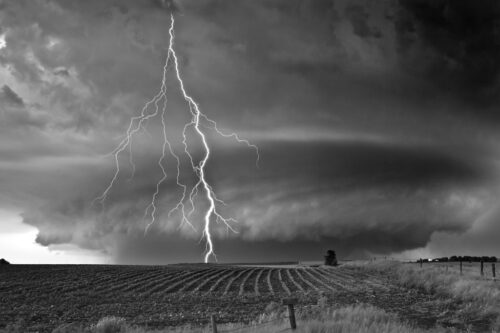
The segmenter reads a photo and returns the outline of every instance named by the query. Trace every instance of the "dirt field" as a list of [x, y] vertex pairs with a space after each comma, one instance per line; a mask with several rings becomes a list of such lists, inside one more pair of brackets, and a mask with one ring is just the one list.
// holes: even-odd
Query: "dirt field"
[[398, 314], [401, 318], [421, 327], [430, 327], [438, 323], [447, 326], [458, 326], [452, 322], [456, 303], [444, 301], [429, 293], [412, 289], [405, 289], [392, 283], [390, 278], [381, 274], [365, 272], [358, 267], [343, 266], [334, 268], [318, 267], [199, 265], [146, 266], [12, 265], [0, 268], [0, 328], [22, 320], [30, 330], [44, 332], [50, 331], [62, 323], [93, 323], [102, 317], [110, 315], [124, 317], [131, 324], [156, 328], [189, 324], [206, 324], [210, 314], [216, 313], [220, 322], [245, 322], [254, 319], [272, 301], [280, 302], [282, 298], [291, 296], [298, 297], [301, 306], [316, 304], [320, 295], [325, 295], [329, 304], [340, 305], [367, 303]]

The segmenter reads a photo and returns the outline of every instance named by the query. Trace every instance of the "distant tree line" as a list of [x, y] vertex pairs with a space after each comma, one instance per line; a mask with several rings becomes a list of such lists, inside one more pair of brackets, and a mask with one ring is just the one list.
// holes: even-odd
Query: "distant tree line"
[[467, 262], [493, 262], [493, 263], [497, 262], [497, 257], [493, 256], [457, 256], [453, 255], [455, 256], [437, 258], [429, 260], [430, 259], [423, 259], [423, 262], [430, 262], [428, 261], [437, 262], [460, 262], [458, 261]]

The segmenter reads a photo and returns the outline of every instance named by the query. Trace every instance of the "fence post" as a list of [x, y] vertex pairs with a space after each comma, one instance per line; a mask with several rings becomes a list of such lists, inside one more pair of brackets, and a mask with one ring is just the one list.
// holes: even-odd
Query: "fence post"
[[286, 298], [288, 299], [283, 299], [282, 302], [283, 305], [287, 305], [288, 309], [290, 326], [292, 330], [295, 330], [297, 326], [296, 327], [296, 322], [294, 310], [294, 306], [293, 305], [297, 303], [297, 299], [293, 298]]
[[215, 315], [211, 315], [211, 321], [212, 333], [217, 333], [218, 331], [217, 332], [217, 327], [216, 322]]
[[485, 261], [481, 260], [480, 265], [480, 270], [481, 276], [484, 276], [484, 262]]
[[495, 263], [492, 263], [492, 270], [493, 280], [497, 279], [496, 278], [496, 274]]
[[463, 260], [460, 260], [460, 275], [464, 274], [463, 273], [462, 264], [463, 266], [462, 261]]

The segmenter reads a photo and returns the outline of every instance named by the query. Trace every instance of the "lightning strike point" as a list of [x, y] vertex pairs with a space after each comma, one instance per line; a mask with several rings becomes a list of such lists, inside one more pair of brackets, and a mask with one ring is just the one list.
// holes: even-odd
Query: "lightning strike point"
[[[128, 149], [129, 163], [132, 169], [131, 180], [135, 175], [136, 167], [133, 161], [132, 146], [133, 136], [142, 130], [149, 134], [146, 128], [147, 123], [151, 118], [159, 117], [161, 121], [163, 143], [161, 156], [157, 163], [162, 173], [162, 177], [158, 180], [150, 202], [144, 213], [144, 219], [148, 219], [145, 229], [145, 235], [156, 220], [158, 211], [157, 202], [160, 195], [162, 185], [168, 178], [166, 167], [167, 153], [176, 161], [176, 185], [182, 190], [182, 194], [177, 203], [167, 214], [168, 219], [176, 212], [180, 218], [179, 228], [185, 224], [197, 231], [190, 219], [197, 208], [196, 201], [200, 191], [204, 193], [204, 199], [208, 203], [208, 207], [203, 215], [203, 229], [200, 241], [206, 239], [205, 247], [204, 262], [208, 263], [212, 257], [217, 262], [211, 230], [211, 222], [223, 223], [228, 231], [237, 232], [230, 224], [239, 222], [233, 218], [225, 218], [217, 209], [219, 205], [226, 206], [225, 202], [217, 197], [212, 187], [207, 181], [205, 175], [205, 169], [211, 153], [204, 129], [212, 130], [222, 137], [232, 139], [255, 150], [257, 168], [260, 158], [258, 147], [247, 140], [239, 137], [237, 133], [230, 133], [219, 129], [216, 122], [203, 113], [193, 98], [187, 92], [179, 68], [179, 62], [174, 47], [175, 36], [174, 32], [175, 20], [173, 14], [171, 14], [168, 51], [163, 70], [162, 82], [159, 90], [153, 98], [146, 102], [141, 111], [140, 115], [132, 117], [124, 138], [110, 154], [114, 155], [115, 165], [115, 172], [110, 182], [102, 194], [93, 200], [104, 204], [120, 174], [119, 155]], [[175, 72], [175, 77], [183, 97], [189, 109], [191, 120], [184, 125], [182, 135], [183, 154], [189, 159], [191, 170], [197, 179], [195, 185], [189, 190], [187, 185], [181, 182], [181, 159], [170, 142], [167, 135], [167, 74], [170, 62]], [[203, 149], [202, 159], [196, 163], [189, 151], [188, 132], [189, 128], [193, 129]], [[149, 111], [152, 107], [153, 111]]]

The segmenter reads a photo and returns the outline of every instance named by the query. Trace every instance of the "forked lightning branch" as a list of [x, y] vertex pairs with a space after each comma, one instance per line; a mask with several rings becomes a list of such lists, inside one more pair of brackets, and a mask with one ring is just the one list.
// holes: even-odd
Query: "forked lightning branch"
[[[157, 206], [161, 185], [167, 180], [166, 161], [167, 152], [176, 160], [176, 171], [175, 180], [182, 193], [177, 203], [168, 213], [169, 218], [176, 212], [180, 217], [180, 223], [187, 225], [196, 231], [195, 225], [191, 220], [195, 211], [199, 209], [195, 199], [201, 191], [204, 195], [209, 206], [202, 211], [203, 221], [202, 237], [206, 240], [206, 249], [204, 259], [206, 264], [212, 256], [216, 259], [211, 228], [211, 222], [223, 223], [230, 231], [237, 232], [232, 225], [237, 222], [234, 218], [227, 218], [220, 213], [218, 208], [225, 203], [218, 198], [212, 187], [206, 178], [206, 168], [211, 152], [205, 133], [206, 129], [214, 131], [219, 135], [226, 138], [231, 138], [255, 150], [258, 162], [259, 156], [258, 147], [241, 138], [235, 133], [227, 133], [219, 129], [216, 122], [203, 113], [195, 100], [187, 92], [179, 68], [179, 62], [174, 47], [174, 18], [171, 14], [171, 24], [169, 30], [169, 42], [167, 58], [163, 67], [163, 73], [161, 87], [155, 96], [144, 105], [140, 114], [131, 118], [125, 137], [117, 146], [113, 152], [116, 167], [115, 172], [108, 186], [104, 191], [95, 201], [104, 202], [119, 177], [120, 170], [119, 155], [123, 153], [128, 153], [131, 166], [134, 174], [135, 167], [132, 157], [132, 141], [135, 134], [144, 129], [148, 120], [157, 117], [161, 118], [162, 137], [163, 141], [161, 155], [158, 161], [158, 166], [162, 172], [162, 177], [157, 181], [155, 190], [152, 194], [150, 203], [145, 210], [144, 216], [147, 221], [146, 232], [157, 219], [158, 208]], [[167, 76], [169, 65], [174, 68], [176, 81], [179, 86], [183, 98], [187, 104], [191, 120], [184, 124], [182, 132], [182, 138], [183, 151], [179, 153], [174, 148], [167, 136]], [[181, 181], [181, 166], [180, 157], [184, 153], [188, 158], [193, 172], [196, 177], [195, 185], [189, 187]], [[189, 148], [193, 141], [197, 141], [202, 146], [202, 157], [200, 161], [195, 162]], [[188, 139], [191, 132], [197, 137]]]

